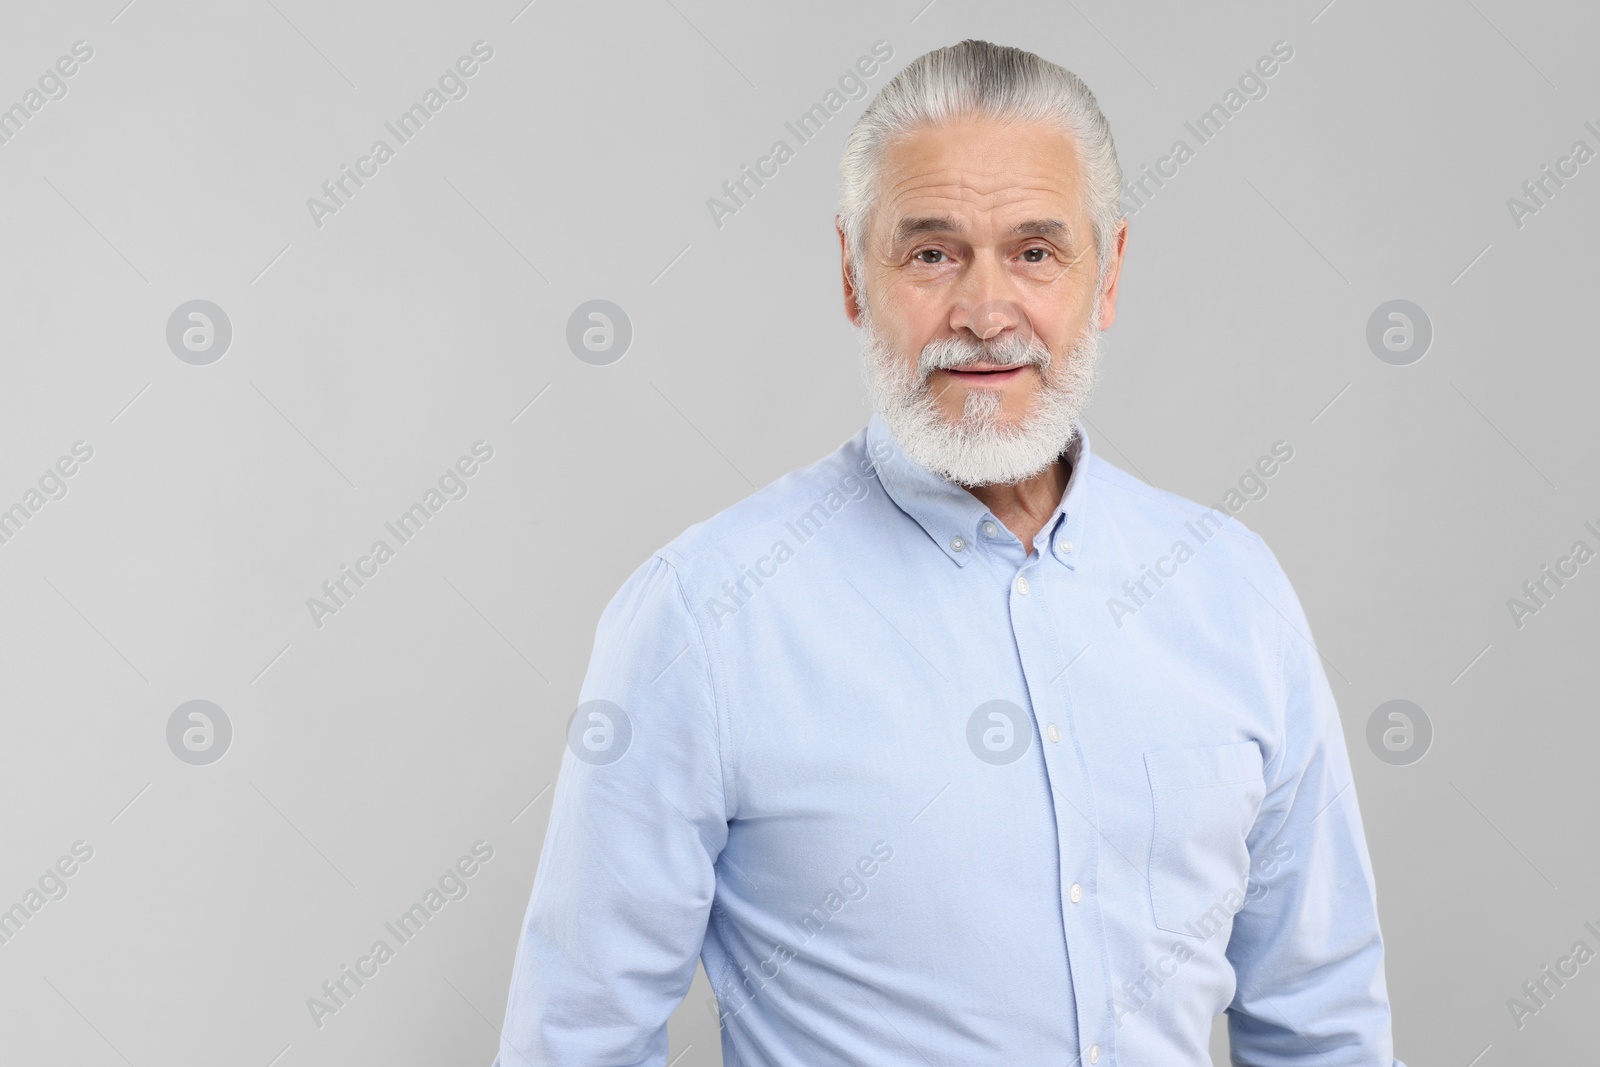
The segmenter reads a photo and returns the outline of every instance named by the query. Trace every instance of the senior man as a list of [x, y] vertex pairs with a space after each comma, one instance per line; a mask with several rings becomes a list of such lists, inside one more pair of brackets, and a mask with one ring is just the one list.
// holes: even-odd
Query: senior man
[[1113, 323], [1126, 236], [1113, 138], [1092, 94], [1074, 74], [1023, 50], [967, 41], [921, 56], [883, 88], [852, 131], [845, 150], [839, 230], [845, 311], [862, 332], [871, 421], [835, 452], [684, 532], [633, 572], [604, 612], [570, 732], [511, 984], [498, 1065], [665, 1065], [668, 1021], [703, 958], [718, 1004], [725, 1064], [1105, 1065], [1191, 1067], [1207, 1064], [1212, 1019], [1226, 1010], [1235, 1064], [1395, 1067], [1372, 875], [1337, 711], [1297, 597], [1268, 546], [1229, 516], [1145, 484], [1092, 453], [1082, 423], [1102, 331]]

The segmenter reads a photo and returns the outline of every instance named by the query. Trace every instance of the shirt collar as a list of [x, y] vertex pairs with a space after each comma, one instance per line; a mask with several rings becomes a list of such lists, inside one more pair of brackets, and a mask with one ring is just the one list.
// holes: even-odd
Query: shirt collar
[[[963, 567], [971, 559], [986, 522], [1000, 522], [982, 502], [964, 488], [936, 474], [911, 459], [895, 439], [880, 411], [872, 412], [865, 435], [869, 455], [876, 458], [876, 474], [894, 503], [915, 521], [953, 562]], [[1070, 569], [1074, 569], [1082, 546], [1084, 504], [1086, 500], [1085, 471], [1092, 452], [1082, 419], [1075, 421], [1075, 435], [1065, 451], [1072, 468], [1060, 502], [1034, 540], [1042, 558], [1054, 558]]]

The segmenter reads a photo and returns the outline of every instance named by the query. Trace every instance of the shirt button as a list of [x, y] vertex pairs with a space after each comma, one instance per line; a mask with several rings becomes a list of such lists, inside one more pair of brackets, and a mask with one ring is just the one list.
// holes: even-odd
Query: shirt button
[[950, 545], [951, 549], [958, 552], [963, 550], [966, 544], [965, 539], [959, 535], [953, 537], [950, 541]]
[[1057, 726], [1053, 723], [1048, 725], [1046, 733], [1048, 738], [1051, 742], [1059, 742], [1060, 738], [1060, 732]]
[[1017, 592], [1022, 595], [1026, 595], [1029, 590], [1029, 583], [1025, 576], [1019, 576], [1015, 583]]
[[1099, 1056], [1098, 1044], [1093, 1044], [1089, 1047], [1087, 1059], [1090, 1064], [1094, 1064], [1098, 1062]]
[[992, 521], [985, 521], [982, 526], [983, 531], [985, 535], [992, 537], [996, 536], [998, 532], [998, 526]]
[[1082, 888], [1080, 884], [1075, 883], [1070, 886], [1069, 897], [1071, 903], [1075, 904], [1080, 902], [1082, 898]]
[[1063, 540], [1058, 545], [1058, 552], [1062, 555], [1067, 555], [1073, 550], [1073, 543], [1069, 540]]

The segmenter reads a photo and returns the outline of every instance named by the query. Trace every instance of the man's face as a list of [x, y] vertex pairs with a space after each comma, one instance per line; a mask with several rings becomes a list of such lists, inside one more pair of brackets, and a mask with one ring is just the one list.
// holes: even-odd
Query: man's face
[[867, 224], [861, 294], [851, 286], [846, 260], [846, 305], [852, 321], [866, 330], [868, 379], [877, 405], [914, 459], [965, 485], [1012, 481], [1037, 473], [1070, 442], [1072, 422], [1087, 401], [1099, 331], [1113, 322], [1123, 234], [1118, 232], [1103, 287], [1098, 284], [1098, 266], [1075, 146], [1067, 133], [1045, 125], [1010, 125], [974, 118], [922, 130], [888, 148], [880, 166], [877, 208]]

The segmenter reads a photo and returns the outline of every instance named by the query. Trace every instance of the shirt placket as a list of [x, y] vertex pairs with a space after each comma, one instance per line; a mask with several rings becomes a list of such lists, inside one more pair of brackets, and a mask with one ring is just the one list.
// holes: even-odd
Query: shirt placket
[[1036, 723], [1055, 819], [1058, 847], [1060, 906], [1074, 1001], [1074, 1014], [1080, 1064], [1096, 1066], [1113, 1063], [1111, 1039], [1113, 1027], [1109, 1007], [1109, 972], [1098, 900], [1099, 839], [1082, 751], [1077, 741], [1064, 674], [1069, 660], [1048, 608], [1050, 597], [1069, 595], [1073, 574], [1059, 559], [1068, 549], [1064, 529], [1053, 523], [1034, 538], [1040, 550], [1018, 564], [1022, 547], [1015, 545], [1009, 595], [1010, 616], [1031, 710]]

